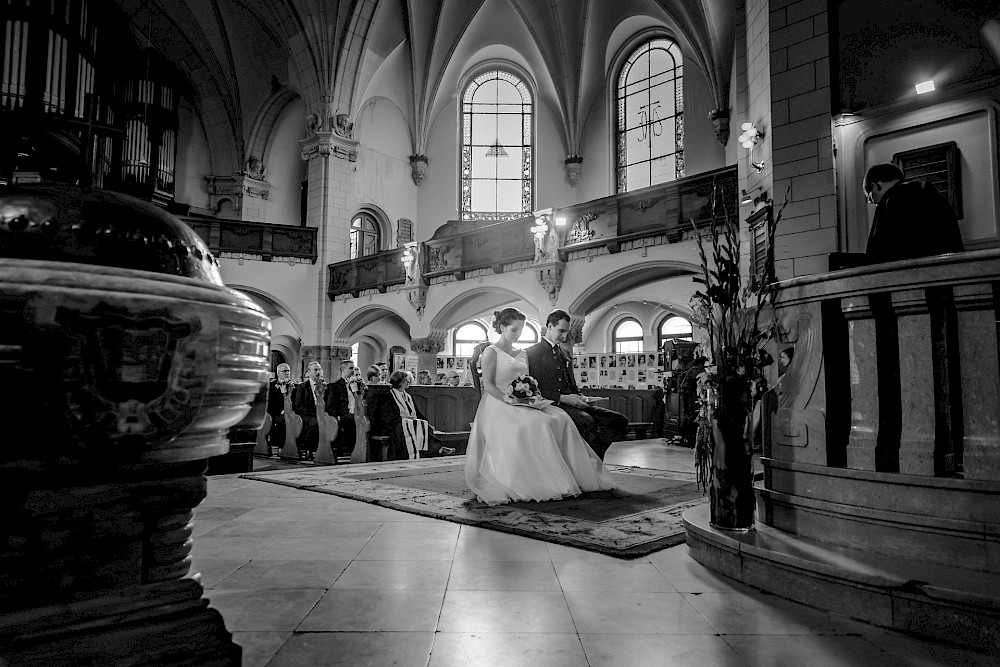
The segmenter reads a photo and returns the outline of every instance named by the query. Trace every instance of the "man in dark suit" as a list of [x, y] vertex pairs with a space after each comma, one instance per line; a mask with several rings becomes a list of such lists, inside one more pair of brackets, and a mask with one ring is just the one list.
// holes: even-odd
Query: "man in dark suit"
[[538, 382], [541, 394], [570, 416], [581, 435], [602, 459], [613, 441], [624, 439], [628, 425], [628, 418], [621, 413], [590, 405], [579, 393], [575, 380], [569, 355], [563, 349], [561, 344], [565, 341], [570, 329], [570, 318], [567, 312], [558, 308], [547, 316], [544, 340], [527, 349], [529, 372]]
[[864, 188], [868, 202], [876, 205], [866, 251], [867, 261], [872, 263], [904, 260], [947, 253], [963, 252], [964, 246], [955, 212], [949, 203], [930, 182], [906, 180], [902, 171], [893, 164], [874, 164], [865, 175]]
[[286, 363], [280, 363], [276, 369], [276, 378], [269, 383], [267, 411], [271, 418], [271, 427], [267, 437], [269, 455], [272, 448], [276, 448], [280, 452], [285, 442], [285, 435], [286, 427], [284, 409], [284, 398], [287, 393], [292, 391], [293, 386], [290, 381], [290, 366]]
[[316, 413], [316, 395], [323, 396], [325, 412], [329, 415], [335, 415], [332, 408], [333, 400], [332, 385], [325, 383], [322, 368], [319, 362], [313, 361], [307, 365], [307, 375], [305, 380], [294, 388], [292, 396], [292, 407], [294, 412], [302, 418], [303, 424], [302, 431], [297, 441], [300, 459], [313, 460], [319, 439], [319, 426]]
[[[339, 425], [338, 434], [332, 446], [334, 454], [350, 454], [354, 450], [357, 436], [355, 420], [353, 412], [353, 398], [349, 393], [348, 382], [353, 381], [356, 371], [354, 363], [350, 358], [340, 361], [340, 378], [334, 382], [330, 384], [330, 399], [327, 404], [328, 413], [337, 417]], [[359, 383], [360, 378], [356, 378]]]

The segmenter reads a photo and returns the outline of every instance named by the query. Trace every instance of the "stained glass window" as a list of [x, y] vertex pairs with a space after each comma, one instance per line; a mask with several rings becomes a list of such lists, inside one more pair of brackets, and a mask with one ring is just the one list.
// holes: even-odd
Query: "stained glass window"
[[532, 144], [533, 100], [527, 85], [512, 73], [500, 70], [491, 70], [475, 77], [465, 89], [462, 99], [462, 116], [460, 216], [464, 220], [511, 220], [529, 214], [533, 207], [533, 173]]
[[683, 85], [681, 53], [676, 43], [669, 39], [660, 37], [645, 42], [633, 51], [623, 64], [617, 80], [616, 97], [616, 161], [617, 191], [626, 192], [673, 180], [684, 176], [683, 127]]

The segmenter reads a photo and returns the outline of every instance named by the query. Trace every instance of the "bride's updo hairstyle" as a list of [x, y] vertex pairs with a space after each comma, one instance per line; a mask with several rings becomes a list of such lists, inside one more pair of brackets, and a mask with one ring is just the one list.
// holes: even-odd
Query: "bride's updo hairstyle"
[[494, 312], [494, 319], [492, 325], [493, 330], [498, 333], [502, 333], [502, 327], [510, 325], [513, 321], [525, 321], [526, 317], [522, 312], [515, 308], [506, 308], [502, 310]]

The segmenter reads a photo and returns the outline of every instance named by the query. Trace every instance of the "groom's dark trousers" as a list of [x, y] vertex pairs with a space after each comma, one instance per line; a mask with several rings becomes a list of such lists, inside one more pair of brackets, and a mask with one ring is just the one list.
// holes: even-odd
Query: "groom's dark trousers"
[[602, 460], [607, 450], [614, 441], [623, 440], [627, 432], [628, 420], [625, 415], [608, 409], [592, 406], [582, 409], [562, 404], [558, 401], [559, 396], [579, 393], [569, 358], [560, 345], [552, 346], [545, 339], [527, 349], [529, 374], [535, 378], [539, 385], [539, 389], [544, 398], [554, 401], [555, 405], [566, 412], [575, 424], [580, 434]]

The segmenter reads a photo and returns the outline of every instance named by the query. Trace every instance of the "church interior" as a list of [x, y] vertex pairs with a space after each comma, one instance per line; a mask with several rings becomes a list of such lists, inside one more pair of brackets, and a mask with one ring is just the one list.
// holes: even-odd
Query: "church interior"
[[[771, 414], [765, 416], [754, 495], [757, 527], [746, 534], [718, 530], [706, 515], [684, 515], [687, 542], [631, 561], [348, 500], [195, 469], [226, 447], [155, 460], [186, 467], [172, 476], [185, 503], [155, 534], [185, 544], [180, 564], [156, 580], [146, 566], [120, 609], [95, 600], [118, 575], [72, 576], [64, 552], [43, 569], [55, 594], [32, 601], [26, 569], [49, 541], [12, 528], [2, 548], [0, 664], [488, 665], [987, 665], [1000, 657], [1000, 8], [998, 0], [376, 0], [4, 0], [0, 9], [0, 258], [23, 229], [1, 209], [5, 189], [53, 184], [130, 194], [188, 225], [204, 273], [246, 296], [234, 334], [269, 325], [259, 376], [287, 363], [298, 383], [314, 361], [335, 381], [343, 360], [424, 374], [411, 393], [441, 431], [466, 433], [477, 409], [470, 360], [477, 344], [491, 339], [494, 312], [513, 306], [528, 316], [519, 346], [540, 342], [551, 310], [568, 312], [575, 379], [583, 391], [626, 407], [632, 439], [609, 451], [608, 463], [647, 468], [694, 460], [692, 450], [664, 444], [694, 418], [677, 380], [709, 333], [696, 301], [706, 230], [731, 221], [738, 230], [738, 266], [750, 285], [777, 280], [772, 311], [780, 331], [766, 346], [773, 358], [789, 350]], [[884, 264], [863, 262], [876, 205], [866, 198], [865, 171], [883, 162], [934, 185], [955, 212], [966, 252]], [[5, 390], [30, 367], [19, 359], [52, 339], [52, 324], [31, 344], [25, 297], [0, 297], [0, 371]], [[64, 526], [44, 535], [108, 534], [88, 519], [44, 512], [33, 490], [6, 493], [26, 525]], [[35, 264], [0, 265], [0, 295], [15, 284], [50, 285]], [[20, 444], [3, 454], [3, 479], [48, 469]], [[170, 603], [174, 613], [120, 632], [106, 627]], [[119, 471], [131, 489], [148, 473], [139, 465]], [[191, 655], [160, 648], [173, 632]], [[129, 317], [112, 309], [90, 316], [119, 324]], [[158, 547], [143, 540], [136, 563]], [[77, 509], [96, 492], [72, 493]], [[171, 276], [149, 293], [167, 296]], [[112, 483], [96, 474], [92, 490]]]

